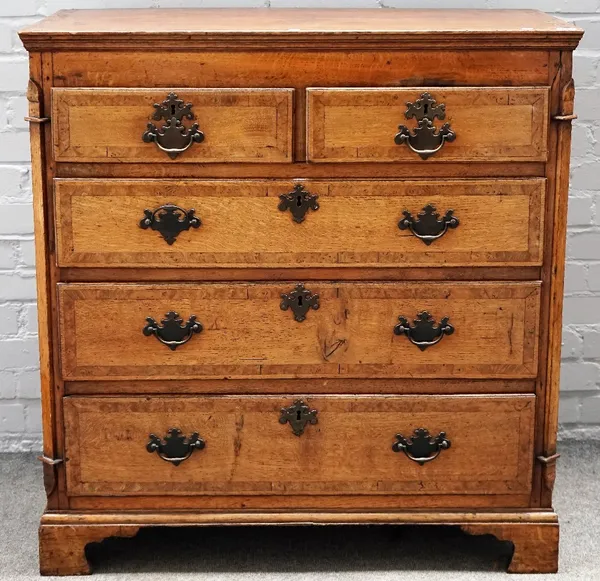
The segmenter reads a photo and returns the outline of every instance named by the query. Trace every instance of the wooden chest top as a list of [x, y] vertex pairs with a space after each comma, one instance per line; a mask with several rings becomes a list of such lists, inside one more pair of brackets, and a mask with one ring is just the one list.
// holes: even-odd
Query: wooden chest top
[[268, 45], [302, 49], [334, 44], [338, 47], [408, 48], [413, 47], [438, 49], [450, 42], [456, 47], [467, 48], [510, 47], [574, 49], [583, 31], [559, 19], [535, 10], [418, 10], [344, 9], [326, 10], [294, 9], [290, 10], [244, 9], [232, 11], [227, 9], [150, 9], [145, 10], [64, 10], [22, 31], [21, 37], [28, 51], [50, 49], [54, 51], [71, 47], [98, 49], [108, 49], [144, 47], [163, 48], [171, 46], [188, 49], [226, 43], [229, 51]]

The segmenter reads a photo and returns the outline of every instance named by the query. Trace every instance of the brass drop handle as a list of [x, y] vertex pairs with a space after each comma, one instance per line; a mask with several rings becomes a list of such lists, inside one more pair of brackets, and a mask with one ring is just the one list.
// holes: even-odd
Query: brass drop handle
[[178, 206], [171, 204], [165, 204], [153, 210], [145, 209], [144, 216], [138, 225], [143, 229], [149, 229], [159, 232], [165, 241], [170, 245], [174, 243], [181, 232], [189, 230], [191, 228], [199, 228], [201, 224], [200, 218], [195, 215], [195, 209], [186, 210]]
[[190, 457], [195, 450], [201, 450], [205, 448], [206, 444], [197, 432], [192, 433], [189, 438], [185, 438], [182, 432], [177, 428], [170, 428], [167, 435], [163, 440], [154, 434], [149, 435], [150, 440], [146, 446], [147, 452], [152, 453], [157, 452], [158, 456], [163, 460], [177, 466]]
[[445, 103], [438, 104], [429, 92], [425, 92], [414, 103], [406, 102], [407, 108], [405, 115], [406, 119], [416, 118], [418, 126], [411, 131], [406, 125], [399, 125], [398, 132], [393, 139], [398, 146], [404, 143], [424, 160], [442, 149], [446, 141], [451, 142], [456, 139], [456, 134], [451, 128], [449, 123], [444, 123], [438, 131], [434, 124], [435, 117], [441, 120], [445, 119]]
[[173, 351], [178, 347], [190, 341], [193, 335], [203, 331], [203, 327], [195, 315], [191, 315], [185, 324], [176, 312], [170, 310], [160, 324], [152, 317], [146, 317], [146, 324], [142, 331], [145, 336], [149, 336], [153, 335], [163, 344]]
[[153, 142], [172, 159], [189, 149], [193, 143], [201, 143], [204, 139], [204, 133], [200, 130], [197, 122], [188, 128], [181, 123], [183, 119], [194, 120], [194, 114], [190, 111], [193, 105], [178, 98], [172, 91], [161, 104], [154, 103], [155, 112], [152, 118], [157, 121], [165, 120], [165, 124], [159, 128], [151, 121], [142, 136], [142, 140], [147, 143]]
[[412, 437], [405, 438], [402, 434], [396, 434], [396, 440], [391, 447], [394, 452], [403, 452], [410, 460], [422, 465], [436, 459], [444, 449], [448, 449], [451, 445], [451, 441], [446, 438], [446, 432], [441, 432], [435, 437], [431, 436], [428, 430], [424, 428], [415, 429]]
[[459, 224], [459, 220], [453, 214], [453, 210], [448, 210], [444, 216], [440, 219], [440, 215], [432, 204], [427, 204], [415, 219], [408, 210], [403, 211], [404, 218], [398, 222], [398, 228], [401, 230], [409, 229], [414, 236], [428, 245], [445, 235], [449, 228], [455, 229]]
[[449, 322], [449, 317], [443, 317], [437, 326], [432, 316], [428, 311], [423, 311], [418, 313], [411, 326], [404, 316], [398, 316], [399, 323], [394, 326], [394, 334], [398, 336], [405, 335], [411, 343], [415, 345], [422, 351], [431, 346], [435, 345], [441, 341], [445, 335], [450, 335], [454, 332], [454, 328]]

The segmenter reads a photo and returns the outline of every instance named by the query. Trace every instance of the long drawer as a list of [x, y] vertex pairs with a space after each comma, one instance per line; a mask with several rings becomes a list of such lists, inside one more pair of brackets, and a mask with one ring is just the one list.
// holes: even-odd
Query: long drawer
[[462, 161], [495, 162], [520, 161], [547, 161], [548, 103], [548, 87], [481, 87], [477, 88], [415, 87], [410, 88], [312, 88], [307, 90], [307, 157], [312, 162], [413, 161], [418, 162]]
[[58, 266], [83, 267], [116, 267], [321, 266], [412, 266], [541, 265], [544, 204], [546, 183], [544, 179], [411, 181], [359, 180], [263, 180], [174, 181], [170, 180], [88, 180], [60, 179], [55, 181]]
[[59, 284], [59, 303], [62, 375], [66, 380], [93, 379], [310, 377], [385, 377], [534, 378], [537, 374], [537, 365], [540, 283], [312, 283], [305, 285], [288, 282], [256, 284]]
[[61, 162], [134, 162], [163, 164], [177, 162], [291, 162], [293, 89], [116, 89], [102, 88], [86, 89], [54, 88], [52, 92], [53, 138], [55, 160]]
[[304, 397], [300, 396], [194, 397], [67, 397], [65, 403], [67, 491], [71, 495], [196, 495], [385, 494], [402, 495], [491, 494], [514, 495], [527, 493], [531, 487], [533, 451], [534, 395], [518, 396], [356, 396]]

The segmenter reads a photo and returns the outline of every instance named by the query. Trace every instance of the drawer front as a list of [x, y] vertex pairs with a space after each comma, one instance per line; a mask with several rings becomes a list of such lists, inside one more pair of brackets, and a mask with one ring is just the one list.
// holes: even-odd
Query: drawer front
[[[67, 397], [65, 403], [67, 488], [70, 495], [125, 495], [168, 494], [203, 495], [382, 494], [407, 495], [482, 494], [516, 495], [529, 492], [532, 478], [534, 407], [535, 396], [358, 396], [305, 397], [298, 403], [299, 397], [175, 397], [167, 398]], [[430, 443], [425, 434], [415, 435], [418, 428], [425, 428], [436, 441]], [[296, 410], [300, 410], [300, 420], [293, 425], [288, 420], [297, 418]]]
[[[540, 298], [540, 283], [396, 283], [338, 284], [311, 282], [305, 288], [289, 281], [272, 284], [168, 284], [146, 285], [124, 284], [59, 284], [59, 296], [62, 374], [65, 379], [223, 378], [306, 377], [394, 377], [531, 378], [537, 376], [537, 347]], [[180, 313], [179, 323], [174, 315], [169, 312]]]
[[413, 266], [541, 265], [545, 183], [543, 179], [520, 180], [370, 181], [273, 181], [59, 180], [55, 181], [58, 261], [60, 266], [90, 267], [117, 266], [157, 267], [280, 266]]
[[[422, 156], [431, 161], [477, 161], [481, 162], [526, 161], [545, 161], [547, 157], [548, 105], [548, 88], [457, 88], [435, 87], [392, 89], [316, 88], [307, 90], [308, 112], [308, 159], [313, 162], [422, 161]], [[428, 91], [435, 103], [420, 98]], [[443, 111], [438, 107], [445, 104]]]
[[[290, 162], [292, 154], [292, 122], [293, 89], [64, 89], [54, 88], [52, 95], [54, 156], [58, 162], [137, 162], [144, 163], [203, 162]], [[167, 97], [173, 91], [180, 101]]]

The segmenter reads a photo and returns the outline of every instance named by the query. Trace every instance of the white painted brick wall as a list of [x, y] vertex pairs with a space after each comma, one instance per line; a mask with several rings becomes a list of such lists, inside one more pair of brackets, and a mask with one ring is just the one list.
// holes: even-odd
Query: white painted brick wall
[[600, 436], [600, 0], [17, 0], [0, 0], [0, 450], [38, 449], [40, 445], [40, 419], [34, 269], [33, 230], [29, 168], [29, 151], [27, 127], [22, 119], [26, 112], [27, 56], [16, 35], [18, 29], [60, 9], [77, 8], [220, 7], [278, 7], [441, 8], [534, 8], [553, 13], [573, 21], [586, 30], [586, 35], [575, 55], [576, 107], [580, 119], [573, 125], [573, 164], [569, 215], [568, 256], [564, 326], [563, 364], [560, 416], [563, 434], [574, 436]]

